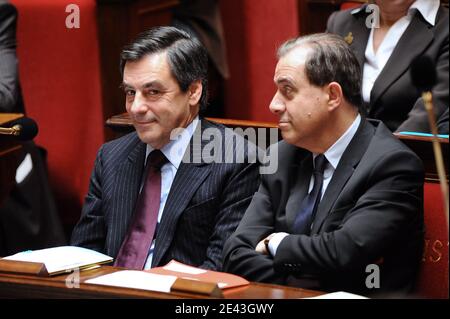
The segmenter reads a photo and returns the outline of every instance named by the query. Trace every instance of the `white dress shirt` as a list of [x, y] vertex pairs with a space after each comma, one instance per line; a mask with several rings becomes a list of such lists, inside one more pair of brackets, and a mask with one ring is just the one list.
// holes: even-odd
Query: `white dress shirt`
[[371, 29], [365, 53], [365, 61], [363, 70], [362, 91], [363, 100], [368, 103], [370, 102], [370, 95], [375, 82], [385, 66], [400, 39], [410, 24], [412, 20], [416, 10], [418, 10], [427, 22], [431, 25], [435, 25], [437, 13], [440, 5], [440, 0], [416, 0], [410, 7], [406, 16], [402, 17], [391, 26], [377, 50], [375, 53], [373, 41], [374, 33], [374, 28]]
[[[322, 193], [321, 197], [322, 199], [342, 156], [355, 134], [361, 122], [361, 116], [358, 114], [354, 121], [346, 131], [328, 150], [323, 153], [328, 162], [325, 167], [324, 172], [323, 180]], [[270, 252], [272, 256], [275, 256], [277, 248], [281, 242], [285, 237], [289, 235], [288, 233], [281, 232], [275, 234], [270, 240], [268, 246]], [[314, 183], [314, 174], [311, 177], [308, 193], [311, 193]], [[313, 153], [313, 159], [320, 154]]]
[[[169, 192], [179, 166], [183, 158], [185, 151], [189, 145], [194, 131], [196, 130], [199, 120], [198, 115], [186, 128], [181, 130], [176, 140], [172, 140], [161, 149], [162, 152], [169, 161], [161, 167], [161, 193], [160, 206], [158, 216], [158, 221], [157, 225], [159, 225]], [[153, 240], [149, 252], [144, 268], [145, 269], [150, 269], [156, 240]], [[149, 145], [147, 145], [146, 156], [154, 149]]]

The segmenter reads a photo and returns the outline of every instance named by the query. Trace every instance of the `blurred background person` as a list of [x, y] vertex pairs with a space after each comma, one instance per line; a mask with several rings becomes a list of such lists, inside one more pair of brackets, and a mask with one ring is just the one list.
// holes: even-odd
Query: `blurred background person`
[[226, 49], [223, 26], [221, 16], [219, 2], [218, 0], [182, 0], [179, 5], [173, 9], [173, 17], [172, 24], [178, 28], [187, 32], [199, 40], [204, 45], [207, 50], [209, 59], [208, 74], [209, 105], [205, 115], [216, 117], [223, 117], [224, 113], [224, 80], [229, 78], [229, 71], [226, 53]]
[[[15, 175], [15, 183], [6, 200], [0, 203], [0, 256], [9, 255], [27, 249], [36, 249], [66, 244], [66, 241], [51, 190], [48, 183], [46, 166], [43, 154], [44, 150], [38, 147], [32, 142], [24, 142], [19, 159], [20, 164]], [[0, 0], [0, 113], [25, 113], [19, 82], [18, 71], [18, 64], [16, 56], [16, 34], [17, 12], [14, 6], [4, 0]]]

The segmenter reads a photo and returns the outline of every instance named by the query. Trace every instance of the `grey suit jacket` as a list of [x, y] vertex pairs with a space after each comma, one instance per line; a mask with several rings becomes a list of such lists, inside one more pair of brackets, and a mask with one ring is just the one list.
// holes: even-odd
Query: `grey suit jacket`
[[[390, 133], [388, 129], [380, 122], [376, 128], [364, 119], [354, 137], [344, 153], [319, 205], [310, 236], [294, 234], [283, 239], [274, 257], [268, 256], [255, 252], [256, 244], [270, 234], [278, 232], [293, 233], [292, 227], [302, 199], [306, 196], [312, 171], [312, 156], [310, 152], [283, 142], [279, 142], [279, 169], [275, 174], [262, 176], [261, 184], [235, 233], [227, 242], [224, 249], [224, 270], [244, 276], [249, 280], [292, 285], [330, 291], [343, 290], [362, 294], [406, 291], [411, 289], [421, 256], [423, 241], [423, 204], [422, 200], [423, 170], [420, 159]], [[371, 291], [365, 287], [365, 266], [377, 262], [381, 270], [381, 288]]]
[[23, 113], [24, 111], [21, 99], [18, 78], [16, 51], [16, 24], [17, 12], [15, 7], [3, 0], [0, 0], [0, 112], [14, 112]]
[[[156, 237], [156, 244], [151, 266], [164, 265], [172, 259], [202, 268], [222, 270], [222, 250], [224, 242], [236, 228], [242, 216], [259, 184], [258, 163], [248, 163], [249, 155], [254, 155], [254, 151], [246, 148], [246, 143], [242, 137], [232, 134], [236, 141], [234, 146], [232, 139], [222, 140], [224, 148], [233, 155], [239, 152], [244, 156], [244, 163], [216, 163], [204, 160], [191, 163], [181, 163], [174, 179], [163, 213]], [[99, 151], [80, 220], [73, 232], [71, 244], [90, 248], [116, 257], [129, 227], [133, 214], [143, 171], [146, 145], [140, 141], [136, 133], [132, 133], [103, 145]], [[226, 131], [232, 132], [223, 126], [202, 120], [199, 126], [203, 132], [207, 129], [216, 128], [223, 137]], [[199, 154], [198, 144], [191, 142], [189, 154]], [[209, 142], [202, 139], [202, 149]]]
[[[440, 117], [449, 106], [449, 22], [448, 9], [441, 6], [438, 12], [435, 26], [431, 26], [418, 11], [396, 46], [390, 58], [374, 84], [371, 94], [370, 103], [367, 107], [367, 113], [368, 117], [382, 120], [391, 131], [409, 131], [430, 132], [427, 116], [420, 93], [412, 83], [410, 72], [410, 66], [415, 57], [425, 55], [429, 56], [436, 65], [437, 75], [437, 83], [433, 90], [433, 95], [436, 120]], [[351, 32], [353, 36], [353, 41], [350, 46], [354, 50], [362, 68], [365, 61], [364, 55], [370, 31], [365, 25], [367, 14], [364, 5], [361, 9], [341, 11], [333, 13], [328, 20], [327, 31], [345, 37]]]

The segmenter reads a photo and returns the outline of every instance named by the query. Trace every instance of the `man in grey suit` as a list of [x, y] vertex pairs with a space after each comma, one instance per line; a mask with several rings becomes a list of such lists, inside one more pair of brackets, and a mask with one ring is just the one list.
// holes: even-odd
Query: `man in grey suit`
[[[51, 189], [48, 181], [44, 150], [36, 146], [32, 141], [22, 143], [22, 148], [17, 159], [17, 164], [21, 163], [20, 168], [15, 173], [15, 182], [12, 189], [4, 202], [0, 203], [0, 256], [9, 255], [23, 250], [44, 248], [66, 244], [66, 240]], [[13, 5], [5, 1], [0, 0], [0, 113], [25, 113], [19, 82], [18, 67], [16, 52], [16, 36], [17, 10]]]
[[[438, 0], [375, 0], [370, 7], [366, 4], [357, 9], [341, 11], [333, 13], [328, 20], [327, 31], [343, 36], [355, 53], [361, 66], [363, 78], [362, 87], [364, 107], [368, 117], [381, 120], [391, 131], [407, 131], [430, 132], [428, 118], [420, 92], [414, 85], [410, 73], [412, 61], [418, 57], [426, 55], [436, 64], [437, 82], [432, 92], [436, 119], [440, 119], [449, 107], [449, 21], [448, 8], [443, 7]], [[443, 126], [440, 133], [449, 134]]]
[[[273, 174], [263, 175], [260, 186], [236, 231], [227, 242], [224, 249], [224, 270], [244, 276], [249, 280], [291, 285], [328, 291], [342, 290], [361, 294], [403, 292], [411, 290], [421, 256], [423, 241], [423, 212], [422, 193], [424, 173], [420, 159], [410, 150], [392, 135], [385, 125], [377, 121], [372, 124], [359, 114], [360, 96], [360, 70], [355, 56], [346, 43], [338, 36], [330, 34], [318, 34], [291, 40], [281, 46], [274, 78], [277, 90], [270, 105], [271, 111], [279, 116], [279, 126], [284, 140], [278, 143], [278, 171]], [[273, 156], [275, 149], [268, 155]]]
[[0, 0], [0, 112], [15, 112], [22, 113], [24, 112], [23, 105], [21, 100], [18, 77], [16, 51], [16, 24], [17, 12], [14, 6], [3, 0]]
[[[145, 32], [121, 52], [121, 65], [127, 110], [137, 131], [101, 146], [98, 154], [81, 218], [73, 232], [71, 244], [97, 250], [116, 258], [115, 265], [135, 269], [145, 269], [166, 264], [172, 259], [201, 268], [217, 270], [222, 270], [222, 250], [224, 242], [236, 228], [259, 184], [258, 165], [256, 161], [255, 148], [223, 126], [204, 120], [198, 113], [207, 106], [207, 52], [200, 42], [185, 32], [174, 27], [158, 27]], [[152, 165], [153, 154], [157, 154], [158, 168], [144, 169], [146, 162]], [[138, 216], [149, 219], [144, 223], [140, 222]], [[217, 143], [218, 148], [211, 147], [211, 143]], [[230, 156], [239, 158], [243, 160], [231, 160]], [[154, 210], [156, 215], [148, 217]]]

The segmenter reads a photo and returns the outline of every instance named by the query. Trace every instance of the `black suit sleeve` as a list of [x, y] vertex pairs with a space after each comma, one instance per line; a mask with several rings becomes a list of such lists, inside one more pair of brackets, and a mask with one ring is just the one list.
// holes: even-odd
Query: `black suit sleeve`
[[224, 270], [228, 272], [239, 274], [250, 280], [264, 282], [283, 284], [286, 277], [275, 272], [272, 257], [261, 254], [255, 251], [256, 244], [268, 235], [274, 232], [274, 220], [272, 202], [266, 185], [267, 179], [267, 175], [261, 175], [261, 184], [258, 191], [254, 196], [238, 228], [231, 238], [226, 243], [224, 249]]
[[422, 210], [417, 207], [423, 207], [421, 196], [422, 192], [423, 170], [418, 158], [414, 156], [409, 152], [397, 152], [388, 154], [378, 161], [368, 173], [367, 188], [362, 196], [358, 198], [354, 206], [349, 208], [343, 207], [344, 212], [334, 211], [330, 214], [345, 214], [339, 226], [333, 231], [311, 236], [299, 235], [291, 235], [284, 238], [278, 247], [274, 260], [274, 267], [280, 271], [289, 271], [288, 265], [295, 265], [299, 272], [311, 274], [340, 272], [358, 269], [383, 258], [383, 253], [396, 238], [403, 232], [407, 231], [409, 225], [415, 225], [417, 220], [422, 218]]

